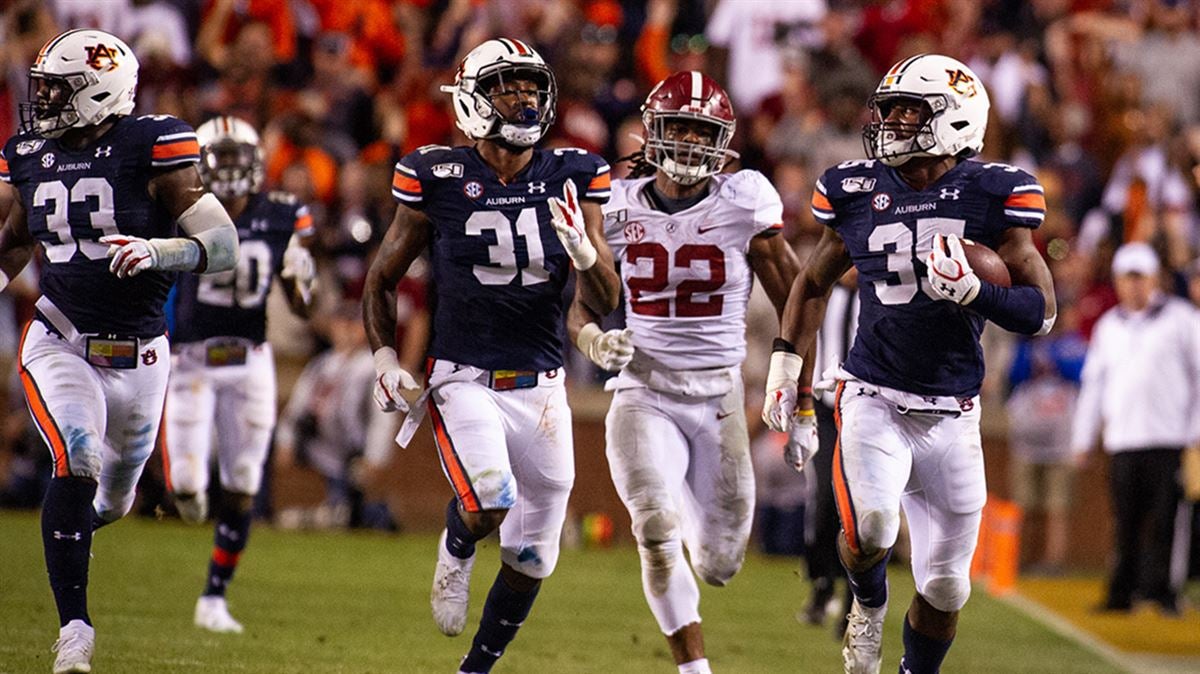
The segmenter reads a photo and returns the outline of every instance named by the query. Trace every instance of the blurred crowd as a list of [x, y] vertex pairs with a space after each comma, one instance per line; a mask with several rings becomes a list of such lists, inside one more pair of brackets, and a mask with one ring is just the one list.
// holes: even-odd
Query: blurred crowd
[[[1099, 317], [1117, 303], [1110, 272], [1113, 251], [1126, 242], [1147, 242], [1162, 261], [1161, 286], [1169, 293], [1200, 295], [1200, 268], [1194, 261], [1200, 248], [1200, 3], [1179, 0], [487, 0], [0, 0], [0, 137], [18, 131], [17, 105], [27, 97], [27, 68], [46, 39], [69, 27], [97, 27], [120, 35], [137, 52], [141, 66], [136, 113], [172, 114], [196, 125], [217, 114], [234, 114], [254, 124], [263, 137], [268, 188], [290, 191], [312, 207], [323, 308], [311, 326], [285, 325], [272, 330], [277, 352], [304, 362], [318, 353], [346, 348], [330, 332], [360, 295], [367, 264], [395, 211], [389, 188], [393, 165], [400, 156], [426, 144], [461, 144], [448, 97], [440, 92], [467, 50], [490, 36], [518, 37], [537, 47], [558, 76], [558, 117], [546, 145], [582, 147], [610, 159], [619, 178], [629, 167], [616, 161], [640, 149], [640, 105], [653, 84], [674, 70], [701, 69], [725, 85], [737, 110], [737, 168], [756, 168], [772, 179], [785, 204], [785, 235], [804, 257], [821, 233], [808, 207], [815, 177], [833, 163], [864, 156], [861, 138], [867, 99], [885, 69], [902, 57], [923, 52], [942, 52], [967, 62], [985, 82], [993, 102], [983, 158], [1033, 170], [1046, 189], [1047, 219], [1034, 236], [1053, 270], [1060, 312], [1051, 336], [1030, 342], [988, 330], [989, 376], [984, 394], [1031, 423], [1013, 444], [1056, 443], [1053, 410], [1071, 410], [1089, 337]], [[14, 504], [44, 450], [23, 417], [20, 393], [11, 386], [4, 404], [0, 456], [8, 456], [0, 504]], [[0, 298], [0, 366], [11, 375], [18, 328], [30, 314], [37, 278], [30, 274]], [[405, 367], [420, 370], [424, 301], [420, 265], [400, 292]], [[769, 305], [760, 301], [762, 320], [751, 315], [747, 391], [761, 391], [774, 320]], [[320, 415], [292, 406], [281, 431], [292, 459], [294, 439], [320, 433], [307, 425]], [[1024, 454], [1026, 465], [1063, 459], [1034, 447]], [[596, 381], [583, 360], [573, 359], [578, 381]], [[1061, 564], [1062, 548], [1053, 547], [1046, 563]], [[338, 486], [352, 471], [326, 478]]]

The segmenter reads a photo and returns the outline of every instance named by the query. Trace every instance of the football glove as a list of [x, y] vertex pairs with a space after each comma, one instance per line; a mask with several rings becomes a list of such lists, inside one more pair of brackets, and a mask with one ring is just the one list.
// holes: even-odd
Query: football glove
[[791, 422], [788, 439], [785, 445], [784, 456], [785, 461], [797, 472], [801, 472], [811, 457], [816, 454], [819, 448], [819, 440], [817, 423], [815, 413], [811, 410], [796, 410]]
[[577, 194], [577, 189], [573, 180], [567, 179], [564, 184], [563, 199], [550, 197], [548, 202], [552, 218], [552, 224], [560, 241], [578, 271], [583, 271], [593, 266], [597, 258], [597, 251], [587, 235], [582, 207]]
[[621, 330], [610, 330], [603, 333], [595, 323], [589, 323], [581, 330], [577, 340], [577, 346], [590, 360], [598, 366], [608, 371], [618, 371], [625, 367], [631, 360], [635, 351], [632, 341], [633, 331], [628, 328]]
[[118, 234], [102, 236], [99, 242], [110, 244], [106, 255], [112, 258], [109, 271], [119, 278], [125, 278], [135, 276], [148, 269], [156, 268], [158, 261], [158, 253], [152, 241], [132, 236]]
[[771, 356], [766, 385], [766, 395], [762, 415], [763, 420], [770, 429], [781, 432], [788, 432], [791, 420], [796, 409], [798, 394], [798, 382], [803, 364], [803, 359], [800, 355], [786, 351], [774, 351]]
[[965, 306], [975, 299], [980, 290], [981, 282], [972, 269], [966, 257], [961, 241], [957, 235], [951, 234], [943, 240], [942, 234], [936, 234], [933, 249], [926, 259], [927, 277], [934, 295], [938, 298], [954, 302]]
[[414, 377], [400, 366], [395, 350], [389, 347], [382, 347], [374, 353], [375, 366], [377, 375], [373, 392], [373, 398], [382, 411], [409, 413], [409, 405], [407, 401], [402, 395], [402, 390], [412, 391], [421, 388]]
[[310, 302], [316, 275], [315, 264], [313, 257], [307, 249], [293, 241], [286, 248], [283, 257], [283, 264], [280, 274], [281, 278], [294, 280], [297, 288], [306, 303]]

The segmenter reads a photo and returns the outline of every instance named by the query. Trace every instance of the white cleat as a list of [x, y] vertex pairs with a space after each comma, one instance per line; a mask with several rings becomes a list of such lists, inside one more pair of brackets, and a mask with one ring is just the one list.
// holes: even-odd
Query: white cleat
[[882, 633], [887, 604], [877, 608], [869, 608], [861, 606], [856, 598], [853, 602], [848, 618], [848, 624], [843, 640], [844, 674], [879, 674], [882, 660]]
[[455, 636], [462, 633], [466, 623], [469, 599], [470, 579], [475, 557], [460, 559], [452, 555], [446, 548], [447, 533], [444, 529], [438, 543], [438, 557], [431, 594], [431, 606], [434, 620], [441, 632], [448, 636]]
[[197, 627], [213, 632], [239, 634], [243, 632], [243, 626], [230, 615], [225, 598], [220, 596], [201, 596], [197, 602], [194, 615], [194, 622]]
[[59, 638], [51, 650], [57, 653], [53, 670], [54, 674], [84, 674], [92, 672], [91, 659], [94, 651], [95, 635], [94, 628], [81, 620], [73, 620], [60, 628]]

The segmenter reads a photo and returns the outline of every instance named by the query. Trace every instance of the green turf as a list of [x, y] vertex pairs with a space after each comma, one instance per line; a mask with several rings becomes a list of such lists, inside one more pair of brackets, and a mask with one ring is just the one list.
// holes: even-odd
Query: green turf
[[[101, 530], [94, 545], [90, 610], [99, 634], [93, 670], [102, 674], [149, 672], [451, 672], [469, 645], [469, 634], [451, 640], [438, 634], [429, 615], [428, 596], [434, 557], [432, 537], [293, 533], [256, 528], [229, 596], [232, 611], [248, 628], [242, 636], [211, 635], [191, 627], [191, 613], [204, 576], [210, 529], [131, 519]], [[566, 672], [673, 672], [667, 649], [643, 600], [635, 550], [622, 548], [600, 551], [565, 551], [555, 575], [545, 586], [534, 613], [495, 671], [543, 674]], [[702, 609], [710, 660], [718, 672], [840, 672], [839, 647], [825, 630], [798, 625], [793, 616], [803, 600], [805, 585], [790, 561], [750, 556], [741, 574], [725, 589], [704, 588]], [[31, 514], [0, 513], [0, 672], [49, 672], [57, 623], [43, 565], [38, 520]], [[1043, 672], [1093, 674], [1117, 671], [1081, 648], [1060, 638], [1010, 608], [977, 592], [964, 615], [959, 637], [943, 671], [981, 673]], [[892, 572], [892, 605], [885, 638], [885, 673], [896, 672], [900, 649], [900, 621], [913, 589], [907, 572]], [[470, 626], [476, 624], [484, 595], [497, 567], [496, 546], [484, 544], [474, 579]]]

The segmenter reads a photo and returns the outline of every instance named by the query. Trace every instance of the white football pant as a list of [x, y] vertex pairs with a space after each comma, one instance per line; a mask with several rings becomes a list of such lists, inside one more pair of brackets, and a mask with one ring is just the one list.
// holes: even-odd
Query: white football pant
[[963, 400], [961, 415], [901, 413], [895, 402], [886, 399], [887, 391], [854, 380], [839, 383], [836, 410], [839, 426], [839, 439], [834, 458], [833, 477], [835, 495], [844, 533], [852, 550], [873, 550], [893, 547], [900, 529], [900, 507], [904, 509], [910, 529], [913, 572], [917, 590], [935, 609], [948, 612], [960, 610], [970, 595], [969, 569], [977, 541], [986, 492], [984, 465], [979, 425], [980, 413], [979, 397]]
[[[642, 577], [645, 596], [663, 634], [671, 635], [687, 624], [699, 622], [699, 590], [691, 569], [710, 585], [723, 586], [740, 570], [750, 532], [755, 501], [755, 488], [744, 409], [743, 388], [740, 376], [734, 377], [732, 390], [722, 396], [690, 397], [643, 388], [622, 388], [616, 391], [606, 419], [606, 451], [615, 487], [629, 512], [642, 563]], [[689, 568], [682, 549], [686, 546], [692, 564]]]
[[539, 374], [535, 387], [509, 390], [494, 390], [488, 386], [488, 371], [443, 360], [435, 360], [430, 375], [429, 411], [440, 461], [462, 507], [470, 513], [485, 510], [509, 510], [499, 530], [502, 562], [525, 575], [537, 579], [548, 577], [554, 569], [560, 552], [560, 537], [574, 476], [573, 437], [562, 368]]
[[136, 368], [120, 369], [93, 366], [86, 359], [87, 337], [71, 331], [66, 339], [52, 332], [37, 318], [26, 326], [19, 351], [20, 375], [31, 415], [54, 459], [54, 477], [77, 476], [99, 481], [94, 506], [101, 519], [112, 522], [128, 512], [133, 503], [137, 483], [158, 439], [170, 366], [169, 344], [165, 336], [137, 340]]
[[177, 346], [174, 355], [167, 404], [166, 470], [170, 491], [180, 494], [199, 494], [207, 491], [209, 478], [209, 458], [215, 429], [220, 482], [223, 489], [235, 493], [251, 495], [258, 493], [276, 419], [276, 381], [272, 350], [269, 343], [249, 346], [245, 364], [213, 366], [206, 365], [203, 341]]

